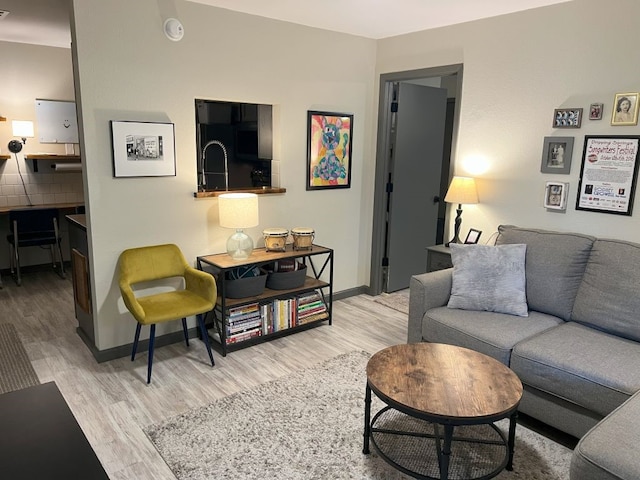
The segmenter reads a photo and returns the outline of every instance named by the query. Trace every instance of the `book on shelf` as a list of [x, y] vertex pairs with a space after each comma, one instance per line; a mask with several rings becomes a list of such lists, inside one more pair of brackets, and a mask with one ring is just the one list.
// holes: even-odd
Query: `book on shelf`
[[300, 325], [320, 320], [324, 320], [328, 318], [328, 313], [326, 310], [323, 312], [314, 314], [301, 318], [298, 319], [299, 326]]
[[262, 319], [259, 317], [247, 321], [227, 326], [226, 331], [228, 335], [253, 329], [257, 327], [262, 327]]
[[226, 344], [233, 344], [248, 340], [262, 335], [262, 331], [260, 327], [256, 327], [256, 328], [240, 333], [229, 335], [226, 338]]

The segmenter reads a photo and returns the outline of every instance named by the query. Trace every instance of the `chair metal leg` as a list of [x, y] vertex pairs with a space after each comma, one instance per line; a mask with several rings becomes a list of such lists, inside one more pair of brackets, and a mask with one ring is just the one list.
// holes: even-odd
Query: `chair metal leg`
[[187, 329], [186, 318], [182, 318], [182, 324], [184, 336], [187, 348], [188, 346], [189, 348], [189, 341]]
[[14, 248], [14, 252], [15, 254], [14, 258], [16, 271], [16, 275], [15, 280], [17, 285], [20, 286], [21, 284], [21, 277], [20, 264], [19, 253], [19, 249], [17, 245], [15, 245]]
[[200, 329], [203, 340], [206, 346], [207, 350], [212, 366], [215, 365], [211, 349], [208, 333], [206, 328], [204, 319], [203, 315], [197, 315], [197, 319]]
[[153, 359], [154, 348], [155, 330], [156, 325], [152, 323], [151, 327], [149, 343], [148, 371], [147, 380], [147, 384], [149, 384], [151, 380], [152, 367]]
[[61, 276], [61, 278], [66, 279], [66, 274], [64, 268], [64, 264], [61, 246], [61, 242], [59, 240], [57, 243], [58, 252], [59, 256], [60, 266], [59, 276]]
[[139, 339], [141, 328], [141, 324], [137, 323], [132, 352], [131, 359], [131, 361], [134, 361]]

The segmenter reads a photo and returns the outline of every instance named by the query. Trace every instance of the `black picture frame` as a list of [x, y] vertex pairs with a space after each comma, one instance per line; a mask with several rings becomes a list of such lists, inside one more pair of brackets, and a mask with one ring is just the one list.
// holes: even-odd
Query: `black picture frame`
[[317, 111], [307, 111], [307, 147], [306, 190], [322, 190], [329, 189], [350, 188], [351, 184], [353, 124], [354, 114]]
[[468, 233], [465, 239], [464, 244], [477, 244], [479, 240], [482, 233], [482, 231], [475, 229], [471, 228]]
[[112, 145], [113, 177], [143, 177], [176, 176], [175, 131], [174, 123], [157, 122], [119, 121], [111, 120], [110, 124]]
[[633, 208], [638, 172], [638, 162], [640, 150], [640, 136], [604, 135], [585, 136], [581, 168], [576, 201], [576, 210], [631, 216]]

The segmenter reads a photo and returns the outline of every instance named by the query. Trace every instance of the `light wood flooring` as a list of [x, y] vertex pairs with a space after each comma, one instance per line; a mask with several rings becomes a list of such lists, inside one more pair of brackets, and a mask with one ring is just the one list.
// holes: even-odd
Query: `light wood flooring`
[[[199, 339], [192, 339], [190, 349], [182, 343], [159, 348], [155, 351], [152, 384], [146, 385], [147, 352], [140, 352], [134, 362], [124, 358], [98, 364], [76, 332], [71, 280], [62, 280], [55, 273], [44, 270], [24, 273], [21, 287], [17, 287], [11, 278], [3, 276], [4, 289], [0, 289], [0, 322], [14, 323], [41, 382], [55, 381], [111, 479], [175, 479], [173, 475], [143, 432], [143, 427], [203, 405], [225, 396], [286, 375], [293, 371], [313, 365], [335, 356], [355, 350], [362, 350], [373, 353], [387, 346], [406, 342], [407, 316], [402, 313], [374, 302], [373, 297], [362, 295], [334, 302], [333, 326], [325, 324], [303, 332], [221, 356], [214, 351], [216, 366], [210, 366], [204, 345]], [[131, 320], [132, 340], [136, 323]]]

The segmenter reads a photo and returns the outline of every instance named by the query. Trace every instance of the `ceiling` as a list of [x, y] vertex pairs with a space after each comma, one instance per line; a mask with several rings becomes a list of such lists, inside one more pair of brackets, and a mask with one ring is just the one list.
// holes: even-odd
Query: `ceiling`
[[[190, 0], [194, 2], [304, 25], [376, 39], [470, 21], [563, 2], [572, 0], [327, 0], [321, 2], [312, 0]], [[63, 47], [70, 47], [69, 15], [67, 9], [69, 0], [0, 0], [0, 10], [11, 12], [0, 18], [0, 41], [6, 41]], [[184, 28], [188, 35], [188, 25]]]

